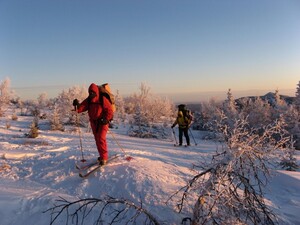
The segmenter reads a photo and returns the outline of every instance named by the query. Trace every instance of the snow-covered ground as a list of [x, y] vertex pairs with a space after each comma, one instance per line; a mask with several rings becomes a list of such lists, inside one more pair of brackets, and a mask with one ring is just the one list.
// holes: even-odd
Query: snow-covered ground
[[[117, 198], [127, 199], [137, 204], [142, 203], [144, 208], [151, 212], [161, 224], [180, 224], [183, 218], [192, 215], [184, 214], [179, 214], [173, 209], [174, 203], [165, 204], [170, 196], [187, 182], [196, 173], [192, 169], [192, 164], [198, 164], [213, 154], [217, 147], [215, 143], [202, 140], [198, 131], [192, 131], [198, 144], [188, 147], [174, 147], [172, 141], [134, 138], [127, 136], [125, 127], [120, 127], [111, 131], [123, 149], [122, 150], [111, 134], [107, 135], [110, 155], [121, 154], [117, 161], [107, 166], [87, 179], [83, 179], [79, 177], [74, 164], [82, 159], [79, 142], [79, 134], [70, 127], [64, 132], [47, 130], [47, 120], [40, 120], [40, 134], [38, 138], [34, 139], [25, 138], [23, 134], [28, 132], [32, 117], [18, 116], [18, 121], [11, 121], [8, 116], [0, 118], [0, 225], [43, 225], [50, 224], [51, 214], [45, 211], [53, 206], [57, 199], [61, 197], [71, 201], [81, 198], [100, 198], [107, 195]], [[291, 172], [279, 170], [274, 172], [269, 185], [266, 189], [266, 198], [272, 208], [281, 220], [279, 224], [300, 224], [300, 172]], [[85, 159], [90, 160], [98, 157], [93, 137], [83, 129], [83, 154]], [[134, 159], [128, 161], [124, 158], [128, 155]], [[8, 120], [11, 125], [9, 129], [5, 128]], [[300, 160], [298, 151], [297, 152], [298, 164]], [[93, 224], [87, 220], [85, 224]]]

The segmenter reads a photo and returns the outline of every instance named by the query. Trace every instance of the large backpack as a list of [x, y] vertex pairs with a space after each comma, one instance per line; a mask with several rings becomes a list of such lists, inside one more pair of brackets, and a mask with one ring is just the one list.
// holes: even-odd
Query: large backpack
[[115, 97], [111, 92], [111, 91], [110, 87], [108, 83], [104, 83], [106, 84], [98, 85], [99, 93], [100, 97], [99, 98], [100, 104], [103, 105], [103, 97], [106, 97], [109, 101], [110, 102], [112, 107], [112, 111], [115, 112], [116, 110], [115, 101]]
[[189, 109], [187, 109], [185, 104], [182, 104], [178, 105], [178, 111], [181, 111], [183, 113], [184, 119], [185, 117], [188, 121], [188, 125], [189, 124], [192, 122], [193, 118], [193, 117]]

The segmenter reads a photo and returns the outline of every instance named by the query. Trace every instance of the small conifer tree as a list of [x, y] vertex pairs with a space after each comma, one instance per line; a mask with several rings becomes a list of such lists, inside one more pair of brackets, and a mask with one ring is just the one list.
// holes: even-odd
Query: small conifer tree
[[51, 128], [51, 130], [57, 130], [64, 131], [64, 127], [61, 121], [61, 116], [59, 115], [59, 111], [56, 105], [54, 107], [53, 113], [50, 118]]
[[34, 117], [33, 121], [30, 126], [30, 130], [28, 136], [30, 138], [34, 138], [38, 137], [39, 134], [38, 129], [38, 117], [36, 117], [38, 116]]

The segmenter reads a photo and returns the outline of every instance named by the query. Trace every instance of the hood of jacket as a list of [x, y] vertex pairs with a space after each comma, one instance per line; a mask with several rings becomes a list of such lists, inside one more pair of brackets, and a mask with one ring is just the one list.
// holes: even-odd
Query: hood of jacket
[[93, 83], [89, 86], [89, 89], [87, 90], [92, 91], [96, 93], [96, 96], [95, 97], [90, 99], [91, 102], [98, 102], [99, 100], [99, 90], [97, 85]]

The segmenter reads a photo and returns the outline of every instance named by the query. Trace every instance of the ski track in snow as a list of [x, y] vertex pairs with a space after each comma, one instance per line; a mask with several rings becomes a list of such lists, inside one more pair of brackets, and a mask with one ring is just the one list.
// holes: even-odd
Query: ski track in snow
[[[148, 210], [161, 222], [165, 224], [180, 224], [182, 218], [187, 215], [176, 213], [173, 209], [175, 202], [165, 203], [173, 193], [186, 184], [187, 180], [195, 175], [195, 171], [192, 169], [193, 165], [201, 163], [201, 159], [209, 159], [216, 149], [217, 145], [212, 142], [202, 140], [195, 135], [198, 145], [187, 147], [174, 147], [173, 142], [161, 140], [145, 139], [140, 139], [127, 136], [122, 129], [112, 131], [123, 149], [115, 142], [111, 135], [107, 135], [110, 155], [121, 154], [119, 158], [86, 179], [80, 178], [74, 164], [82, 159], [77, 133], [41, 130], [38, 138], [34, 139], [25, 138], [23, 134], [28, 131], [32, 117], [20, 117], [18, 121], [13, 121], [10, 129], [5, 129], [5, 118], [0, 118], [0, 174], [1, 178], [0, 187], [0, 204], [1, 208], [0, 215], [1, 220], [0, 225], [19, 225], [23, 224], [36, 225], [34, 224], [45, 225], [50, 223], [50, 213], [45, 211], [51, 207], [60, 196], [71, 201], [80, 198], [99, 198], [107, 195], [117, 198], [125, 198], [138, 204], [142, 202], [144, 207]], [[300, 198], [300, 172], [279, 171], [271, 180], [271, 185], [267, 191], [266, 197], [279, 216], [283, 224], [299, 224], [300, 218], [299, 212]], [[92, 134], [83, 133], [83, 151], [85, 159], [89, 160], [96, 159], [98, 155]], [[128, 161], [124, 158], [129, 155], [134, 159]]]

